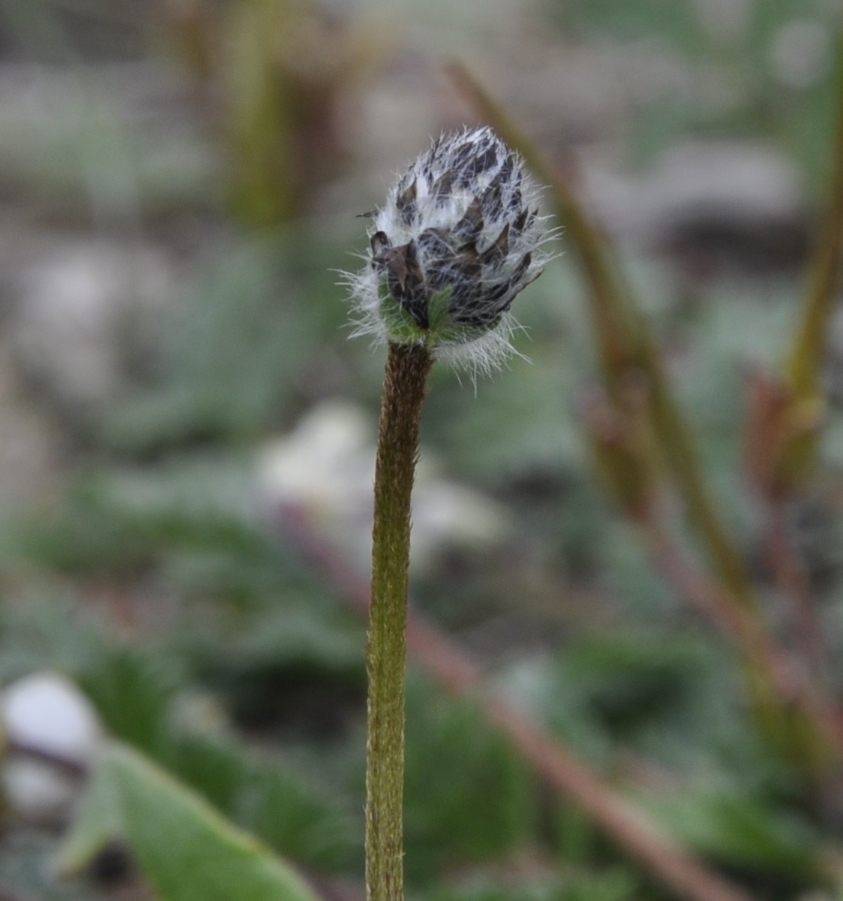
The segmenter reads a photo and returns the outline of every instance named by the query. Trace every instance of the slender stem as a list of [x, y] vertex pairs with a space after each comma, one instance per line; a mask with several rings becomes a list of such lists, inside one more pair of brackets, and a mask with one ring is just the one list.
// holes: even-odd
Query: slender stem
[[812, 596], [807, 573], [794, 545], [787, 522], [783, 498], [770, 498], [767, 502], [767, 555], [775, 580], [784, 599], [789, 605], [790, 623], [800, 653], [805, 666], [821, 681], [828, 678], [833, 671], [828, 648], [815, 602]]
[[403, 901], [403, 806], [406, 640], [410, 522], [410, 503], [417, 455], [421, 411], [432, 359], [427, 347], [390, 344], [386, 369], [376, 465], [372, 579], [367, 663], [369, 684], [368, 713], [366, 832], [366, 877], [368, 901]]
[[648, 333], [642, 329], [641, 338], [642, 367], [648, 376], [654, 429], [659, 438], [667, 462], [671, 469], [684, 502], [688, 517], [704, 545], [712, 569], [725, 590], [728, 603], [758, 616], [758, 605], [747, 569], [738, 548], [729, 534], [704, 479], [694, 438], [671, 387], [660, 355]]
[[[555, 792], [576, 802], [599, 827], [666, 887], [687, 901], [757, 901], [755, 897], [716, 872], [679, 845], [673, 837], [661, 831], [635, 803], [624, 798], [616, 787], [604, 782], [589, 765], [579, 761], [558, 736], [552, 737], [521, 711], [486, 690], [481, 672], [465, 652], [417, 614], [409, 612], [407, 639], [409, 653], [422, 668], [433, 676], [450, 692], [476, 701], [485, 717], [503, 733], [522, 756], [531, 763]], [[320, 537], [302, 510], [289, 507], [281, 512], [280, 526], [307, 558], [338, 586], [344, 599], [363, 615], [368, 607], [368, 587], [357, 571]]]
[[838, 35], [837, 45], [838, 61], [837, 117], [835, 142], [833, 151], [831, 183], [827, 193], [829, 203], [810, 271], [809, 288], [788, 362], [788, 372], [794, 392], [800, 397], [809, 397], [821, 393], [821, 376], [826, 355], [828, 327], [835, 304], [840, 262], [841, 242], [843, 238], [843, 39]]
[[618, 383], [630, 365], [636, 361], [637, 338], [634, 332], [634, 323], [624, 302], [619, 273], [610, 259], [607, 243], [560, 176], [502, 107], [461, 63], [453, 62], [446, 66], [446, 71], [458, 90], [472, 107], [490, 124], [507, 145], [516, 149], [541, 183], [550, 187], [551, 199], [560, 222], [564, 225], [569, 245], [576, 256], [589, 291], [590, 309], [595, 325], [595, 336], [610, 396], [617, 393]]
[[743, 657], [749, 691], [753, 695], [761, 722], [781, 736], [782, 727], [788, 730], [787, 745], [812, 772], [826, 774], [843, 756], [843, 718], [835, 700], [820, 681], [812, 679], [808, 663], [789, 654], [772, 640], [762, 619], [729, 600], [726, 588], [686, 560], [681, 551], [657, 516], [652, 515], [641, 523], [642, 533], [654, 564], [678, 593], [709, 618], [720, 631], [737, 645]]
[[575, 252], [587, 288], [607, 393], [617, 399], [623, 377], [644, 371], [650, 389], [653, 427], [684, 503], [689, 517], [704, 544], [713, 569], [727, 591], [729, 603], [752, 610], [757, 607], [749, 576], [739, 550], [729, 535], [703, 477], [692, 433], [675, 398], [654, 341], [632, 293], [612, 260], [607, 241], [592, 222], [575, 195], [503, 108], [461, 64], [452, 62], [447, 71], [460, 92], [480, 115], [493, 126], [507, 144], [517, 150], [543, 183], [550, 187], [550, 197], [560, 221], [566, 228], [566, 237]]

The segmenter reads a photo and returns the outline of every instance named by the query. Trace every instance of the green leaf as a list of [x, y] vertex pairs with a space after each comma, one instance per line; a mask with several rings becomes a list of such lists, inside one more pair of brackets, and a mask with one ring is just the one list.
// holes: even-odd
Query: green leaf
[[310, 370], [312, 355], [317, 354], [323, 330], [332, 330], [335, 323], [326, 323], [332, 305], [321, 302], [316, 304], [302, 292], [300, 281], [289, 278], [288, 264], [305, 265], [312, 259], [312, 242], [290, 240], [269, 239], [247, 241], [212, 262], [195, 283], [181, 318], [167, 318], [158, 340], [162, 358], [156, 380], [121, 399], [104, 419], [100, 439], [109, 446], [123, 451], [147, 453], [199, 441], [254, 439], [276, 423], [295, 397], [301, 374]]
[[98, 766], [87, 787], [80, 810], [70, 832], [60, 849], [56, 863], [56, 869], [60, 875], [71, 875], [85, 870], [112, 840], [125, 838], [123, 824], [120, 812], [120, 800], [117, 794], [111, 771], [104, 761]]
[[666, 831], [688, 847], [725, 864], [757, 868], [795, 880], [815, 878], [822, 869], [818, 853], [822, 839], [807, 822], [794, 814], [776, 809], [768, 802], [733, 789], [716, 791], [706, 787], [698, 790], [685, 790], [674, 797], [645, 802]]
[[167, 718], [175, 688], [175, 677], [160, 660], [150, 653], [128, 645], [107, 650], [92, 668], [82, 675], [80, 682], [83, 689], [92, 701], [111, 734], [155, 756], [162, 754], [166, 749], [170, 739]]
[[295, 872], [255, 839], [228, 823], [210, 805], [141, 755], [122, 744], [112, 742], [105, 751], [80, 816], [59, 856], [59, 869], [66, 874], [85, 866], [103, 845], [110, 831], [113, 838], [122, 835], [131, 847], [140, 868], [162, 901], [276, 901], [315, 901], [315, 896]]
[[167, 766], [185, 785], [199, 793], [225, 816], [234, 819], [244, 787], [253, 779], [254, 763], [242, 750], [230, 742], [187, 733], [177, 737], [173, 744], [172, 753], [166, 762]]
[[492, 860], [514, 853], [529, 842], [536, 823], [534, 782], [532, 774], [507, 743], [483, 719], [479, 711], [469, 703], [443, 699], [426, 683], [411, 677], [407, 687], [407, 745], [405, 795], [405, 867], [408, 880], [420, 883], [431, 880], [439, 870]]
[[637, 889], [637, 880], [626, 870], [615, 868], [603, 872], [588, 870], [572, 870], [559, 877], [532, 880], [516, 879], [502, 879], [498, 876], [487, 875], [468, 879], [443, 888], [437, 888], [425, 896], [425, 901], [633, 901], [643, 897]]
[[236, 744], [202, 736], [186, 735], [178, 738], [174, 746], [172, 770], [188, 785], [197, 790], [225, 815], [269, 844], [273, 850], [304, 866], [321, 872], [338, 869], [350, 856], [357, 843], [349, 822], [334, 801], [330, 801], [306, 782], [300, 775], [272, 763], [254, 761]]
[[277, 851], [321, 872], [337, 870], [348, 860], [354, 847], [354, 836], [349, 819], [341, 814], [335, 807], [293, 774], [277, 768], [262, 767], [255, 773], [239, 820]]

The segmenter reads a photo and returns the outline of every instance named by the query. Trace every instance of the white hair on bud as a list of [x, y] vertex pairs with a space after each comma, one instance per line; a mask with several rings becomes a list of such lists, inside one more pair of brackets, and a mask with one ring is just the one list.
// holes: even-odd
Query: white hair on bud
[[356, 307], [355, 335], [369, 335], [379, 342], [426, 344], [436, 356], [478, 374], [495, 369], [513, 350], [510, 338], [517, 325], [509, 310], [516, 295], [541, 274], [550, 256], [542, 249], [550, 237], [537, 210], [536, 190], [525, 174], [523, 161], [487, 127], [441, 136], [394, 184], [383, 207], [373, 212], [367, 265], [360, 273], [344, 275]]

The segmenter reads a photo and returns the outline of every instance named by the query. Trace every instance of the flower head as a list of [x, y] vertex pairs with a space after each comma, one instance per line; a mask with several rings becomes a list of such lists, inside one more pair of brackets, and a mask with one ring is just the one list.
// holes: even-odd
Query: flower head
[[515, 322], [509, 311], [515, 296], [541, 273], [549, 256], [540, 249], [548, 238], [535, 205], [535, 191], [525, 175], [522, 160], [487, 127], [441, 136], [401, 177], [389, 192], [385, 205], [369, 214], [373, 221], [366, 269], [349, 279], [359, 315], [357, 334], [369, 334], [381, 341], [426, 345], [437, 355], [476, 369], [490, 369], [512, 350], [509, 340]]

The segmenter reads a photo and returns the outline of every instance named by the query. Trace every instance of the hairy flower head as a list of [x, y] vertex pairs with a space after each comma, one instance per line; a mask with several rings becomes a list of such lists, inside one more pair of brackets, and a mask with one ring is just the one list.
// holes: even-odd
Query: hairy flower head
[[549, 255], [540, 249], [547, 239], [544, 220], [536, 210], [535, 191], [524, 172], [522, 160], [487, 127], [441, 136], [399, 179], [389, 192], [385, 205], [371, 213], [370, 244], [365, 270], [348, 278], [359, 315], [356, 334], [373, 335], [377, 340], [408, 344], [425, 344], [437, 355], [475, 370], [492, 368], [512, 350], [509, 339], [515, 323], [509, 311], [515, 297], [542, 272]]

